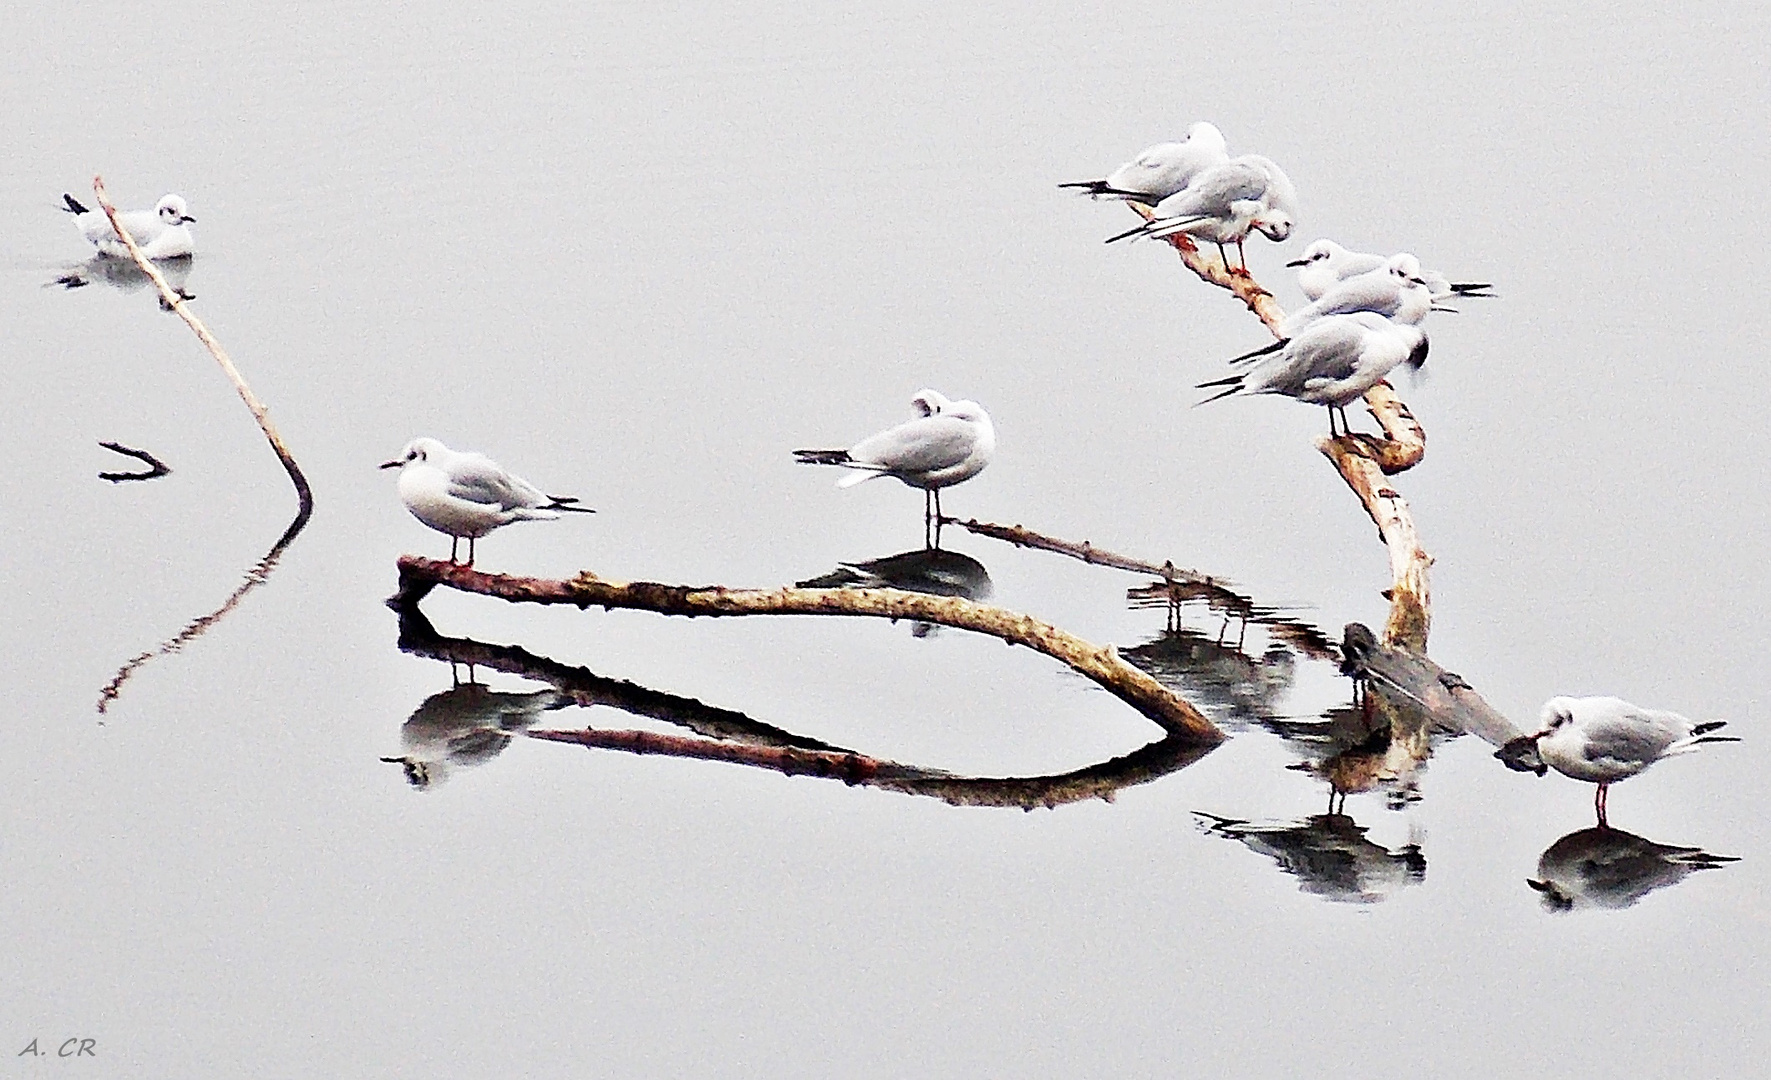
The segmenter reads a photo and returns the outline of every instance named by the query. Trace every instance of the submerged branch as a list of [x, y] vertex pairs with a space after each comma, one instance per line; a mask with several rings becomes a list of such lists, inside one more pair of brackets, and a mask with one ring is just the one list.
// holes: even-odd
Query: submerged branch
[[1213, 748], [1209, 742], [1174, 734], [1122, 756], [1062, 774], [1022, 777], [969, 777], [869, 756], [783, 730], [735, 711], [606, 677], [509, 646], [441, 636], [415, 605], [392, 603], [400, 618], [400, 649], [409, 653], [449, 662], [482, 666], [547, 683], [582, 706], [602, 705], [688, 729], [705, 738], [632, 730], [585, 729], [528, 731], [530, 738], [626, 752], [718, 761], [774, 770], [788, 776], [810, 776], [941, 800], [954, 805], [1033, 809], [1113, 797], [1122, 788], [1152, 781], [1193, 763]]
[[[1385, 434], [1380, 438], [1367, 435], [1349, 435], [1318, 440], [1316, 445], [1332, 462], [1377, 525], [1391, 557], [1392, 584], [1385, 594], [1392, 604], [1385, 630], [1385, 642], [1424, 653], [1430, 628], [1430, 592], [1427, 572], [1432, 560], [1420, 546], [1405, 499], [1382, 479], [1420, 463], [1425, 453], [1425, 432], [1387, 382], [1380, 382], [1364, 394], [1365, 403]], [[1231, 272], [1220, 259], [1207, 258], [1184, 233], [1166, 237], [1186, 266], [1204, 281], [1233, 292], [1278, 338], [1285, 316], [1269, 292], [1257, 284], [1247, 272]], [[1147, 221], [1156, 217], [1154, 210], [1137, 203], [1127, 203]]]
[[1031, 616], [957, 597], [935, 596], [887, 588], [777, 589], [731, 589], [721, 586], [691, 586], [605, 581], [586, 571], [568, 581], [487, 574], [463, 565], [405, 555], [398, 560], [400, 579], [396, 602], [415, 605], [437, 585], [516, 602], [646, 610], [668, 615], [705, 616], [792, 615], [836, 615], [918, 620], [986, 634], [1013, 644], [1024, 645], [1063, 662], [1115, 695], [1172, 734], [1211, 744], [1222, 741], [1224, 734], [1194, 707], [1121, 658], [1111, 646], [1100, 647]]

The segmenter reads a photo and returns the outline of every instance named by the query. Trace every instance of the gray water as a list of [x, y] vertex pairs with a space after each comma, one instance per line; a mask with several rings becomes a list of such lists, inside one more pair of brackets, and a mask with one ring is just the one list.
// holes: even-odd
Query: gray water
[[[1749, 1075], [1761, 1069], [1768, 952], [1765, 423], [1766, 15], [1731, 6], [1593, 14], [1538, 5], [990, 7], [898, 3], [857, 9], [563, 5], [441, 9], [42, 8], [10, 21], [3, 134], [4, 596], [11, 694], [0, 818], [0, 1056], [36, 1076], [72, 1037], [93, 1040], [83, 1076], [962, 1076]], [[1102, 246], [1130, 214], [1059, 192], [1202, 118], [1287, 167], [1307, 210], [1289, 244], [1251, 243], [1251, 267], [1288, 308], [1302, 302], [1282, 265], [1318, 235], [1497, 283], [1500, 296], [1434, 319], [1426, 377], [1400, 388], [1429, 434], [1426, 462], [1397, 479], [1435, 562], [1433, 656], [1524, 727], [1552, 694], [1610, 694], [1731, 724], [1746, 741], [1661, 765], [1611, 792], [1610, 823], [1634, 836], [1741, 860], [1556, 914], [1528, 884], [1547, 849], [1593, 825], [1590, 786], [1506, 771], [1475, 738], [1445, 740], [1413, 780], [1351, 795], [1334, 818], [1301, 731], [1351, 700], [1330, 664], [1276, 653], [1267, 669], [1214, 652], [1222, 620], [1195, 605], [1181, 614], [1203, 664], [1190, 691], [1234, 736], [1196, 764], [1101, 799], [1025, 814], [708, 762], [485, 737], [423, 792], [404, 781], [402, 723], [452, 680], [447, 664], [400, 651], [389, 595], [399, 553], [445, 554], [374, 467], [417, 433], [483, 452], [599, 514], [502, 530], [479, 546], [484, 570], [739, 585], [783, 585], [919, 546], [921, 494], [887, 481], [842, 492], [788, 451], [843, 443], [899, 420], [923, 385], [984, 403], [1001, 434], [997, 462], [943, 499], [947, 510], [1202, 569], [1325, 627], [1383, 620], [1387, 563], [1366, 516], [1313, 446], [1323, 412], [1275, 398], [1192, 407], [1200, 383], [1265, 332], [1158, 244]], [[956, 631], [834, 619], [681, 620], [434, 595], [424, 606], [440, 634], [505, 645], [890, 760], [981, 777], [1053, 774], [1128, 755], [1161, 732], [1050, 659]], [[315, 485], [317, 513], [268, 580], [204, 636], [139, 668], [101, 719], [97, 693], [120, 665], [223, 601], [295, 512], [288, 483], [215, 363], [148, 291], [50, 284], [89, 253], [57, 205], [99, 172], [125, 207], [182, 192], [199, 222], [187, 290], [261, 396]], [[987, 567], [995, 602], [1128, 650], [1162, 638], [1165, 612], [1126, 602], [1147, 579], [948, 531], [946, 545]], [[175, 471], [151, 483], [110, 485], [104, 439], [152, 450]], [[608, 708], [531, 714], [538, 728], [665, 728]], [[480, 668], [496, 693], [534, 693], [545, 684]]]

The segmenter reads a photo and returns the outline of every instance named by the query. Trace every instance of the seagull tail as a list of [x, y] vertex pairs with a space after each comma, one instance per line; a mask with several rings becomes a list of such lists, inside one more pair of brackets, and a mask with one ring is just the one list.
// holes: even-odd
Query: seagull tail
[[793, 451], [797, 463], [817, 465], [843, 465], [851, 463], [847, 449], [825, 450], [802, 449]]
[[549, 496], [551, 502], [543, 509], [566, 512], [589, 513], [596, 513], [594, 509], [571, 504], [581, 501], [576, 497], [569, 497]]
[[837, 482], [837, 488], [848, 488], [888, 474], [874, 466], [868, 466], [854, 465], [861, 470], [845, 476]]
[[1290, 338], [1280, 338], [1274, 342], [1259, 349], [1235, 357], [1227, 362], [1231, 364], [1237, 364], [1278, 351], [1286, 346], [1289, 342]]
[[1199, 384], [1196, 388], [1203, 389], [1221, 387], [1228, 387], [1221, 392], [1195, 403], [1195, 407], [1236, 394], [1243, 389], [1244, 375], [1238, 374], [1224, 379], [1214, 380]]
[[1693, 727], [1691, 736], [1674, 743], [1663, 752], [1663, 757], [1690, 752], [1703, 744], [1744, 741], [1738, 737], [1718, 735], [1712, 733], [1725, 726], [1727, 722], [1718, 720], [1698, 724]]
[[1112, 243], [1127, 238], [1145, 235], [1149, 226], [1149, 222], [1139, 226], [1114, 235], [1106, 239], [1104, 243]]
[[1090, 181], [1062, 183], [1057, 186], [1063, 189], [1077, 189], [1080, 194], [1085, 194], [1095, 198], [1103, 198], [1142, 203], [1146, 205], [1155, 205], [1156, 200], [1151, 194], [1112, 187], [1106, 180], [1094, 180]]
[[1451, 282], [1448, 287], [1454, 292], [1461, 295], [1493, 297], [1494, 293], [1486, 291], [1493, 288], [1492, 283], [1478, 282]]
[[76, 215], [83, 214], [90, 212], [88, 208], [75, 199], [71, 194], [64, 193], [63, 197], [65, 211]]

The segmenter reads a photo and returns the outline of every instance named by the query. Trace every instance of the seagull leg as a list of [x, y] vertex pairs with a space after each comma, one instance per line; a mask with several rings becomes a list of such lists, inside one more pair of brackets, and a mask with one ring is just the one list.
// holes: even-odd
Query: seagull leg
[[466, 566], [472, 567], [475, 557], [475, 537], [468, 537], [469, 545], [468, 556]]
[[451, 536], [451, 553], [448, 561], [453, 564], [458, 561], [457, 553], [458, 549], [459, 537]]
[[1595, 805], [1599, 828], [1604, 829], [1609, 828], [1607, 818], [1607, 805], [1608, 783], [1601, 783], [1596, 786]]
[[1245, 239], [1238, 239], [1237, 244], [1239, 254], [1240, 266], [1240, 272], [1242, 276], [1250, 276], [1246, 263], [1246, 254], [1244, 248]]
[[943, 521], [939, 498], [939, 488], [931, 489], [934, 512], [934, 548], [938, 550], [940, 546], [940, 538]]

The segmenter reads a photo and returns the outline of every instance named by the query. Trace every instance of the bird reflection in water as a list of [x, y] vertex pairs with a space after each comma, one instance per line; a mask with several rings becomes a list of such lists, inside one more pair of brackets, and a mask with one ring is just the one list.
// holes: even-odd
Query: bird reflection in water
[[467, 682], [426, 698], [400, 728], [404, 754], [380, 760], [401, 765], [407, 780], [414, 788], [427, 789], [447, 779], [455, 768], [483, 764], [500, 754], [512, 741], [512, 734], [534, 725], [544, 713], [572, 705], [574, 700], [552, 689], [522, 693], [495, 691], [479, 683]]
[[[833, 572], [795, 583], [798, 588], [893, 588], [930, 595], [953, 597], [982, 602], [987, 601], [993, 593], [993, 584], [986, 568], [975, 559], [954, 551], [937, 548], [921, 548], [871, 560], [840, 564]], [[914, 638], [932, 637], [940, 629], [934, 624], [915, 620], [910, 627]]]
[[1663, 845], [1615, 828], [1600, 826], [1570, 833], [1553, 843], [1540, 857], [1536, 879], [1527, 879], [1527, 884], [1539, 893], [1545, 908], [1553, 913], [1592, 908], [1619, 909], [1630, 907], [1652, 891], [1676, 884], [1696, 871], [1720, 868], [1739, 859], [1706, 853], [1699, 848]]
[[1295, 652], [1275, 640], [1258, 656], [1250, 656], [1239, 643], [1231, 644], [1181, 626], [1149, 642], [1121, 652], [1121, 656], [1169, 688], [1183, 694], [1221, 723], [1237, 724], [1262, 723], [1278, 716], [1278, 703], [1291, 688], [1297, 667]]
[[1376, 904], [1403, 888], [1424, 881], [1427, 862], [1418, 843], [1411, 842], [1393, 851], [1367, 838], [1366, 829], [1344, 814], [1334, 813], [1314, 816], [1298, 822], [1256, 823], [1197, 813], [1205, 832], [1239, 841], [1252, 850], [1273, 859], [1282, 871], [1298, 878], [1300, 891], [1338, 902]]
[[[70, 268], [56, 278], [54, 283], [69, 289], [81, 288], [94, 283], [102, 283], [126, 294], [152, 287], [151, 279], [130, 259], [96, 255], [86, 261]], [[192, 256], [181, 256], [156, 261], [155, 265], [174, 293], [184, 300], [193, 300], [196, 296], [189, 292], [187, 286], [194, 260]], [[171, 306], [162, 297], [158, 301], [162, 310], [171, 311]]]

